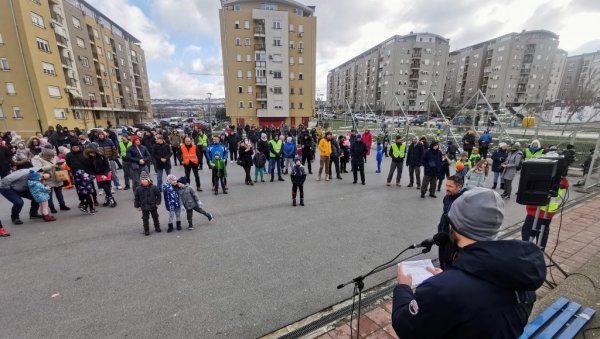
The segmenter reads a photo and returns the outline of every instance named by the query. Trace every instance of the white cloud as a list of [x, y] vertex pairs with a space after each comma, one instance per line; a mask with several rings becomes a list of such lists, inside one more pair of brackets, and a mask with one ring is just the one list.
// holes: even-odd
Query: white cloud
[[153, 12], [161, 24], [163, 29], [172, 34], [195, 35], [201, 35], [215, 37], [218, 41], [219, 33], [219, 20], [218, 15], [219, 1], [211, 0], [153, 0], [152, 7]]
[[192, 55], [198, 55], [203, 50], [201, 46], [193, 45], [194, 44], [186, 46], [183, 50], [184, 55], [185, 54]]
[[150, 60], [155, 60], [160, 58], [172, 56], [175, 52], [176, 48], [174, 44], [168, 41], [168, 36], [156, 24], [149, 19], [139, 7], [132, 5], [126, 0], [89, 0], [87, 1], [95, 7], [142, 42], [142, 48], [144, 49], [146, 57]]
[[213, 97], [224, 97], [224, 85], [222, 77], [196, 76], [178, 68], [168, 70], [159, 81], [155, 81], [151, 80], [149, 84], [152, 98], [207, 98], [206, 93], [213, 93]]

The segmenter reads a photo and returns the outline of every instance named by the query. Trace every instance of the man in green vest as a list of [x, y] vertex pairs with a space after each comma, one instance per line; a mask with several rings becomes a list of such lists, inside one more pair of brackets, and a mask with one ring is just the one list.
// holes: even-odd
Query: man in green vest
[[[119, 143], [119, 156], [123, 159], [126, 155], [127, 149], [133, 145], [129, 138], [127, 134], [123, 134]], [[123, 161], [123, 169], [125, 185], [124, 190], [130, 189], [130, 179], [131, 163], [127, 161]], [[113, 175], [117, 175], [114, 172]]]
[[540, 143], [538, 139], [534, 139], [531, 143], [529, 147], [525, 149], [525, 160], [529, 160], [534, 159], [539, 157], [543, 154], [544, 150], [545, 149], [541, 148]]
[[208, 138], [206, 134], [205, 135], [204, 130], [200, 129], [198, 139], [198, 144], [199, 150], [201, 155], [199, 159], [199, 169], [202, 170], [203, 166], [203, 158], [205, 158], [206, 156], [207, 165], [210, 161], [206, 152], [206, 151], [208, 144]]
[[397, 187], [402, 187], [400, 182], [402, 173], [403, 163], [404, 158], [406, 153], [406, 145], [407, 144], [403, 143], [402, 136], [397, 135], [394, 143], [391, 144], [390, 153], [391, 159], [391, 163], [389, 173], [387, 179], [387, 186], [391, 186], [391, 182], [393, 177], [394, 171], [397, 170], [396, 183]]
[[274, 180], [274, 175], [275, 167], [277, 167], [278, 181], [285, 181], [281, 176], [281, 163], [282, 155], [283, 141], [279, 138], [275, 138], [269, 141], [269, 171], [271, 175], [271, 182], [275, 181]]

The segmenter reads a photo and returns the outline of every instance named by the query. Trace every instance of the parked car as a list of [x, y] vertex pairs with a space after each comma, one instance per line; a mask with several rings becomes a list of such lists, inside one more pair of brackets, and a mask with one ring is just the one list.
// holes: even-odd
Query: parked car
[[427, 121], [426, 117], [420, 115], [410, 120], [409, 124], [413, 126], [424, 126]]

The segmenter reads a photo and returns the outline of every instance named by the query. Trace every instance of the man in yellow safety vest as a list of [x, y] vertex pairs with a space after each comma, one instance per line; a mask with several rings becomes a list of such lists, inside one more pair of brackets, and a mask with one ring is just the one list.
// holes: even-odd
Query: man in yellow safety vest
[[401, 187], [401, 183], [400, 182], [402, 173], [403, 163], [404, 158], [406, 153], [406, 145], [403, 141], [401, 135], [397, 135], [394, 143], [391, 144], [391, 152], [390, 150], [391, 161], [389, 173], [387, 179], [387, 186], [391, 186], [391, 182], [395, 171], [397, 170], [396, 181], [396, 186]]

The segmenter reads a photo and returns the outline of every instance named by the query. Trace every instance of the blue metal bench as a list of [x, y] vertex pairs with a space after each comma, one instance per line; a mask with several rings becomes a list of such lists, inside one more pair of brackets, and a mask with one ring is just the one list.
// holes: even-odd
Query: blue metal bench
[[573, 338], [585, 325], [594, 315], [596, 311], [587, 307], [580, 313], [581, 305], [571, 301], [561, 296], [550, 306], [528, 324], [525, 328], [523, 333], [519, 339], [536, 338]]

